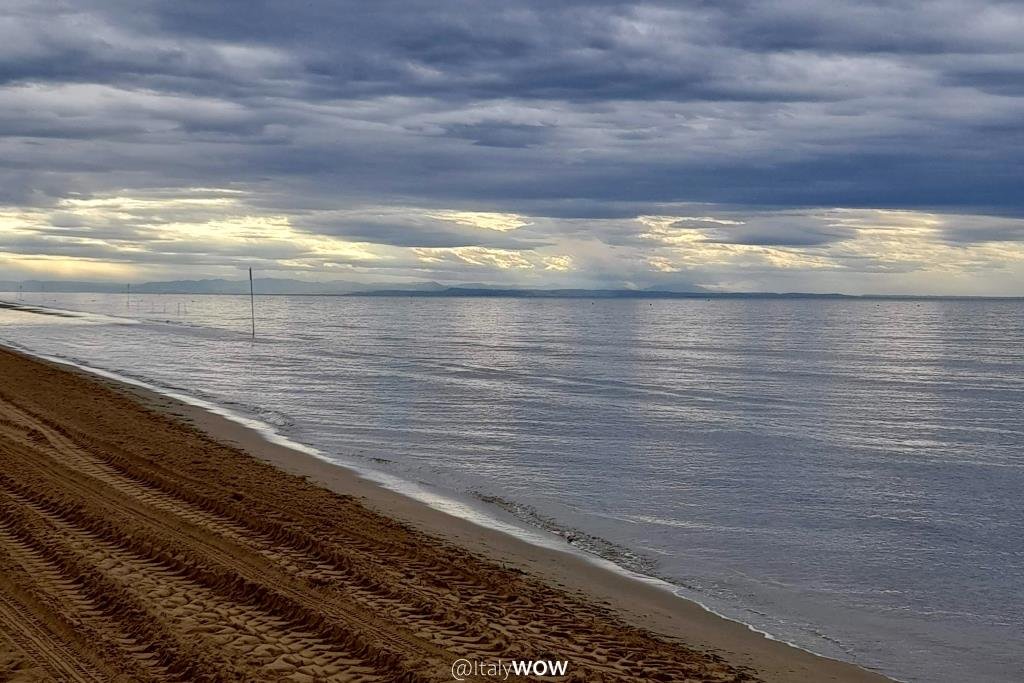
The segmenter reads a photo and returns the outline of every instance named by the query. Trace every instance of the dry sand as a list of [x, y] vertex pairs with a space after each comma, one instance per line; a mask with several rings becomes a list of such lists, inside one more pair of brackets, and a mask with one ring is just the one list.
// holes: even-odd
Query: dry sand
[[453, 659], [543, 658], [569, 659], [571, 681], [885, 681], [883, 677], [770, 640], [662, 590], [601, 568], [573, 554], [543, 549], [447, 515], [365, 481], [349, 471], [265, 441], [242, 426], [162, 396], [102, 380], [0, 349], [0, 679], [77, 681], [228, 680], [448, 681]]

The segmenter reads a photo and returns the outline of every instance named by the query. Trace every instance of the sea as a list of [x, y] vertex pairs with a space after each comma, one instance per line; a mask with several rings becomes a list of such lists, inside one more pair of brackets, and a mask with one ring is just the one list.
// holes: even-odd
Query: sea
[[6, 293], [0, 299], [28, 309], [0, 308], [0, 343], [96, 369], [208, 405], [319, 455], [449, 511], [608, 563], [780, 640], [910, 681], [1024, 681], [1024, 301], [913, 299], [580, 299], [256, 296], [254, 341], [248, 296]]

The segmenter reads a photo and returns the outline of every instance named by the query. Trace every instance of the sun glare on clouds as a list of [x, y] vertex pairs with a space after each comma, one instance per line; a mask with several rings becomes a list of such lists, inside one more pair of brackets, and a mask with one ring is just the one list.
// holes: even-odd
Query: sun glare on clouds
[[[1017, 220], [899, 210], [837, 208], [748, 212], [730, 207], [703, 204], [699, 213], [684, 210], [619, 219], [576, 220], [498, 212], [434, 210], [411, 206], [350, 205], [298, 211], [275, 210], [253, 194], [233, 189], [189, 188], [68, 197], [49, 207], [0, 209], [0, 254], [5, 270], [26, 277], [52, 276], [118, 280], [215, 275], [229, 277], [251, 265], [266, 273], [307, 273], [314, 277], [340, 271], [369, 278], [429, 278], [559, 287], [588, 285], [587, 271], [598, 271], [609, 283], [660, 283], [675, 277], [717, 289], [724, 282], [745, 282], [753, 289], [795, 288], [814, 292], [819, 285], [850, 291], [829, 274], [871, 273], [881, 289], [910, 281], [920, 291], [942, 291], [943, 283], [955, 282], [966, 291], [986, 291], [981, 278], [996, 272], [1004, 283], [1024, 275], [1024, 245], [1016, 236], [1024, 230]], [[458, 246], [415, 246], [443, 240], [454, 240]], [[388, 238], [375, 241], [374, 229], [390, 229]], [[445, 233], [444, 224], [477, 229]], [[501, 233], [515, 232], [515, 239], [503, 244]], [[339, 235], [318, 228], [334, 225]]]
[[457, 223], [461, 225], [483, 229], [498, 231], [512, 231], [530, 224], [522, 216], [512, 213], [479, 212], [459, 211], [442, 211], [428, 214], [432, 217]]

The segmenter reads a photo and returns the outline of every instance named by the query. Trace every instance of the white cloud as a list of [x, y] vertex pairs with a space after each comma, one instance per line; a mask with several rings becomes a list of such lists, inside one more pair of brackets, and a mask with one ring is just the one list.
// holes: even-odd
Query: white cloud
[[[304, 272], [315, 277], [343, 270], [356, 277], [481, 281], [538, 286], [651, 286], [671, 275], [719, 289], [742, 283], [753, 289], [793, 288], [811, 291], [900, 291], [910, 283], [924, 293], [949, 293], [951, 283], [973, 293], [1010, 294], [1016, 278], [1024, 277], [1024, 221], [999, 217], [874, 209], [834, 209], [759, 211], [713, 205], [664, 207], [677, 211], [626, 219], [562, 219], [505, 213], [374, 205], [295, 212], [275, 211], [259, 205], [260, 197], [234, 189], [196, 188], [186, 191], [164, 189], [65, 199], [48, 208], [0, 210], [0, 256], [7, 271], [37, 274], [41, 267], [56, 272], [134, 279], [182, 269], [197, 274], [230, 274], [254, 264], [262, 271]], [[474, 244], [446, 247], [415, 246], [448, 222], [468, 228], [470, 235], [522, 233], [523, 241], [508, 247]], [[347, 238], [307, 226], [340, 224], [371, 225], [366, 237]], [[373, 236], [386, 225], [392, 234], [380, 239]]]

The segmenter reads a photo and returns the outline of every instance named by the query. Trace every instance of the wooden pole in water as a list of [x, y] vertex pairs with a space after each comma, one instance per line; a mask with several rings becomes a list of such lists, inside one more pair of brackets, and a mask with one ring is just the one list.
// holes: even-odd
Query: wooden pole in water
[[252, 329], [252, 339], [255, 339], [255, 318], [254, 299], [253, 280], [252, 269], [250, 266], [249, 270], [250, 292], [251, 313]]

